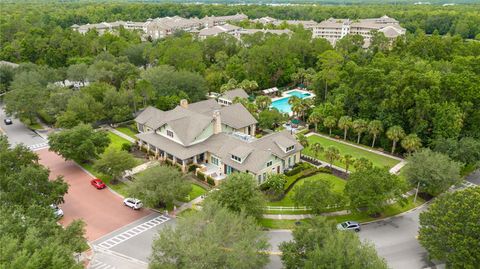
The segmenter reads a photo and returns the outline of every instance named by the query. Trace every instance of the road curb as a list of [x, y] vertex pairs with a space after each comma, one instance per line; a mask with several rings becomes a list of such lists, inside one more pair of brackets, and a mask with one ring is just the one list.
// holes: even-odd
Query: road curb
[[390, 220], [390, 219], [404, 215], [421, 208], [426, 206], [433, 201], [433, 199], [431, 200], [426, 202], [416, 207], [406, 211], [398, 214], [396, 215], [391, 216], [384, 218], [376, 220], [374, 220], [366, 222], [359, 222], [363, 225], [365, 225], [370, 224], [382, 221]]

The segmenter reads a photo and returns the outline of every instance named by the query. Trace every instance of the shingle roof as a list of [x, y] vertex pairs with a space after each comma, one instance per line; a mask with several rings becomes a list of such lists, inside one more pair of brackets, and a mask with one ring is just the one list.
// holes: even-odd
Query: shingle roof
[[239, 104], [234, 104], [229, 106], [223, 107], [220, 111], [221, 121], [227, 125], [237, 129], [243, 128], [257, 123], [257, 121], [243, 105], [238, 103]]
[[248, 98], [249, 96], [243, 89], [239, 88], [238, 89], [234, 89], [229, 91], [224, 92], [220, 98], [226, 99], [232, 101], [236, 97], [244, 98]]
[[[254, 147], [270, 151], [275, 155], [281, 158], [283, 158], [295, 152], [297, 152], [303, 149], [303, 146], [286, 130], [274, 133], [265, 136], [251, 143]], [[278, 145], [295, 145], [294, 150], [287, 153], [282, 150]]]

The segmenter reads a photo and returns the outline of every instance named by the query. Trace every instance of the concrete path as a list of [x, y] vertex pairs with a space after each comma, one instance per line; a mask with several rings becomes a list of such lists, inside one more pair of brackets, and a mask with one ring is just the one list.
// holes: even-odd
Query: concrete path
[[125, 173], [125, 177], [134, 175], [154, 166], [159, 165], [159, 162], [155, 160], [154, 160], [142, 164], [135, 167], [130, 170], [126, 170]]
[[397, 164], [388, 171], [392, 174], [394, 174], [398, 175], [400, 170], [401, 169], [405, 166], [407, 162], [404, 160], [401, 161], [401, 162]]
[[104, 128], [111, 132], [131, 142], [131, 143], [135, 143], [136, 142], [135, 139], [115, 129], [110, 127], [110, 126]]
[[380, 151], [368, 148], [351, 143], [347, 142], [346, 141], [333, 138], [330, 137], [322, 134], [311, 132], [309, 133], [308, 133], [304, 136], [310, 136], [314, 135], [340, 143], [361, 149], [367, 151], [371, 152], [387, 157], [400, 161], [403, 161], [403, 159]]

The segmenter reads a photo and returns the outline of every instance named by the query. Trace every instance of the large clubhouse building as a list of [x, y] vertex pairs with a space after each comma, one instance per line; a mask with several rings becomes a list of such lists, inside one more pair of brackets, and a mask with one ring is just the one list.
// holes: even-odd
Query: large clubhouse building
[[[266, 135], [258, 139], [254, 137], [257, 121], [242, 104], [232, 104], [220, 103], [212, 99], [189, 104], [186, 100], [182, 100], [179, 106], [169, 111], [162, 111], [152, 107], [148, 107], [135, 119], [139, 132], [137, 136], [139, 144], [146, 148], [161, 160], [166, 160], [181, 165], [184, 172], [189, 164], [198, 164], [202, 172], [211, 177], [218, 183], [228, 175], [234, 172], [245, 172], [254, 175], [260, 185], [265, 181], [269, 173], [282, 173], [300, 161], [300, 153], [303, 148], [287, 130]], [[226, 92], [223, 99], [233, 99], [232, 92]], [[246, 93], [236, 90], [237, 94], [244, 96]]]

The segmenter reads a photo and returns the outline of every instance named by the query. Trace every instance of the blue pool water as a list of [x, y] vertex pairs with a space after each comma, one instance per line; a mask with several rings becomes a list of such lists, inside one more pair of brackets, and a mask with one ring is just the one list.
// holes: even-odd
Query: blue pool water
[[278, 109], [280, 112], [284, 113], [288, 113], [290, 114], [292, 112], [290, 104], [288, 104], [288, 100], [290, 99], [290, 96], [294, 96], [298, 97], [302, 99], [312, 96], [311, 95], [310, 93], [305, 93], [298, 91], [293, 91], [286, 94], [289, 95], [289, 96], [276, 100], [272, 102], [271, 107], [274, 108]]

